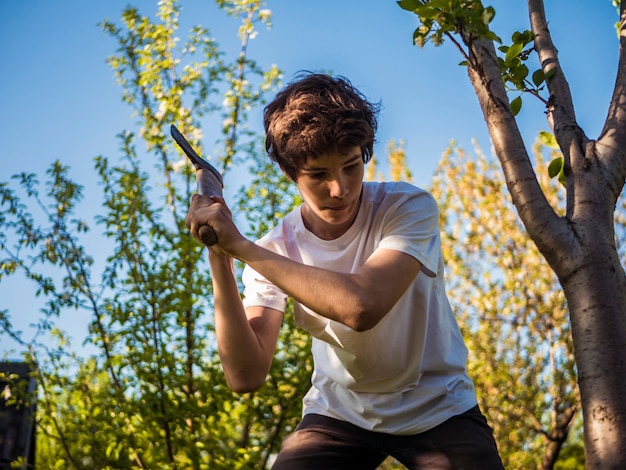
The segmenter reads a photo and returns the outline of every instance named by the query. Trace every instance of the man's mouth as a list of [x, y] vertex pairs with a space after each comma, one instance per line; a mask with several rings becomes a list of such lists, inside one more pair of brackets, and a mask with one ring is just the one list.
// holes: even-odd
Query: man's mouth
[[350, 204], [343, 204], [345, 205], [333, 207], [335, 206], [329, 206], [328, 209], [334, 211], [342, 211], [350, 207]]

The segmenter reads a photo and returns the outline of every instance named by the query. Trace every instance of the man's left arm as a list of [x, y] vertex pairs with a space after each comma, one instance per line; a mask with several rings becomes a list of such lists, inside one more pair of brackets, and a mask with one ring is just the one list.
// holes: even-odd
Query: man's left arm
[[261, 247], [251, 242], [247, 242], [231, 254], [247, 264], [294, 299], [320, 315], [339, 322], [357, 331], [364, 331], [372, 328], [387, 314], [408, 288], [420, 271], [421, 263], [415, 258], [403, 252], [390, 249], [377, 249], [357, 271], [352, 273], [342, 273], [299, 263]]

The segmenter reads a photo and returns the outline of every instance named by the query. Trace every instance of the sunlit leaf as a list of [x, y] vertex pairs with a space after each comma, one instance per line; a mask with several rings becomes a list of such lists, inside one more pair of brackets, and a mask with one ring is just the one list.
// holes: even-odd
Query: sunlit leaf
[[508, 63], [512, 62], [512, 61], [518, 57], [523, 48], [523, 44], [521, 43], [513, 43], [509, 48], [506, 53], [505, 57], [505, 61]]
[[542, 143], [546, 146], [553, 149], [560, 149], [559, 145], [553, 133], [546, 131], [540, 131], [539, 133], [539, 137]]

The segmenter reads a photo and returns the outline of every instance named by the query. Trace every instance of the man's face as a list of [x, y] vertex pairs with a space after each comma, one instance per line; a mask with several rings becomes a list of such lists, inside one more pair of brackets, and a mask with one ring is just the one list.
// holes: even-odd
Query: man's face
[[358, 212], [364, 172], [364, 164], [360, 147], [353, 147], [346, 154], [338, 153], [332, 153], [313, 159], [309, 159], [299, 172], [295, 182], [305, 203], [302, 209], [302, 214], [305, 226], [319, 238], [329, 240], [337, 238], [347, 231], [354, 221]]

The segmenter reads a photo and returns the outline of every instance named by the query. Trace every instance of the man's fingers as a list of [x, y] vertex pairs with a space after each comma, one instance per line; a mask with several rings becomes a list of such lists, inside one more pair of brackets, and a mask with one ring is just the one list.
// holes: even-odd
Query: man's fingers
[[200, 239], [205, 246], [209, 247], [217, 244], [217, 236], [212, 228], [207, 225], [201, 225], [198, 231], [198, 234]]
[[225, 200], [224, 198], [219, 196], [214, 195], [209, 197], [213, 202], [217, 202], [220, 203], [225, 204]]
[[185, 219], [185, 224], [190, 230], [192, 235], [197, 239], [201, 241], [207, 246], [211, 246], [217, 243], [217, 237], [213, 229], [208, 222], [211, 213], [208, 208], [218, 202], [222, 207], [227, 208], [224, 198], [219, 196], [206, 196], [198, 194], [192, 194], [190, 207]]
[[196, 193], [192, 195], [191, 200], [191, 205], [192, 207], [212, 204], [214, 202], [213, 198], [214, 196], [209, 197]]
[[191, 203], [185, 219], [185, 225], [190, 229], [192, 229], [193, 236], [197, 235], [197, 231], [193, 230], [193, 227], [196, 216], [197, 211], [204, 206], [209, 206], [215, 202], [211, 198], [197, 194], [193, 194], [191, 198]]

